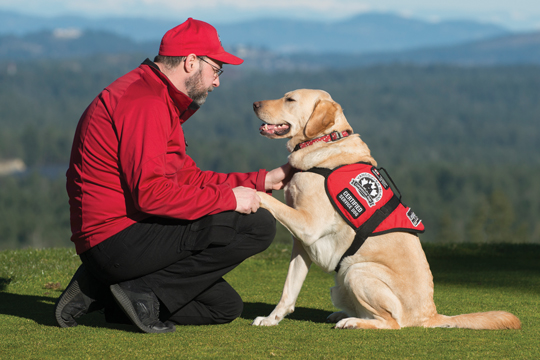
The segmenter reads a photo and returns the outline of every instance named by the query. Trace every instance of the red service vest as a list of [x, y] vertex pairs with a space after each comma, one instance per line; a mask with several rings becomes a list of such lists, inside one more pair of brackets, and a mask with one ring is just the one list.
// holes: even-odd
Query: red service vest
[[[346, 222], [356, 231], [379, 209], [389, 202], [395, 196], [392, 189], [376, 167], [365, 163], [356, 163], [339, 167], [332, 170], [316, 168], [308, 170], [325, 176], [325, 186], [327, 194], [332, 204]], [[402, 231], [416, 233], [424, 232], [424, 227], [422, 222], [414, 212], [400, 202], [397, 206], [369, 235], [380, 235], [384, 233]]]

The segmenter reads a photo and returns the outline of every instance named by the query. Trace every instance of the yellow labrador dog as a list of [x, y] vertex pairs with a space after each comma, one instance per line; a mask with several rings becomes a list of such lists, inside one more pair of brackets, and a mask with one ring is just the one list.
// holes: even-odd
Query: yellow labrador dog
[[[269, 210], [293, 235], [294, 241], [290, 264], [281, 299], [270, 315], [256, 318], [252, 325], [265, 326], [276, 325], [287, 315], [294, 311], [295, 303], [312, 261], [327, 272], [333, 271], [353, 241], [355, 232], [334, 209], [325, 191], [324, 177], [318, 174], [305, 171], [314, 167], [333, 169], [342, 165], [364, 162], [377, 166], [368, 147], [352, 129], [345, 117], [340, 106], [325, 91], [301, 89], [287, 93], [282, 99], [254, 102], [255, 114], [265, 123], [260, 129], [261, 134], [269, 138], [290, 138], [286, 146], [290, 152], [289, 162], [295, 169], [304, 170], [295, 174], [285, 189], [286, 205], [261, 191], [261, 206]], [[452, 327], [476, 329], [521, 329], [520, 319], [507, 312], [499, 311], [448, 316], [438, 314], [433, 299], [433, 276], [417, 235], [406, 232], [393, 232], [381, 235], [368, 237], [358, 251], [352, 255], [344, 258], [335, 277], [335, 286], [330, 290], [333, 304], [342, 311], [331, 314], [327, 320], [336, 323], [336, 328], [361, 329], [397, 329], [414, 326], [433, 327]], [[330, 142], [312, 140], [335, 131], [351, 135]], [[298, 146], [307, 143], [305, 147]]]

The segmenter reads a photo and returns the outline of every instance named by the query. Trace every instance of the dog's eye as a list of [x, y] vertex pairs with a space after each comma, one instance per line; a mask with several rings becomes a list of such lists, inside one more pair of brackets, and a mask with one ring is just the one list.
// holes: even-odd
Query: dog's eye
[[288, 102], [292, 102], [297, 101], [295, 99], [291, 98], [286, 98], [287, 103]]

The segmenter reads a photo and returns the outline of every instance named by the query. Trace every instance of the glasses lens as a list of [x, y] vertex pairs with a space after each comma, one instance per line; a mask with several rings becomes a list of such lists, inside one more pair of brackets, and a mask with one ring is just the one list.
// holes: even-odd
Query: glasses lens
[[223, 70], [215, 66], [204, 59], [202, 58], [198, 58], [201, 60], [211, 66], [214, 71], [214, 75], [216, 78], [220, 76], [223, 72]]

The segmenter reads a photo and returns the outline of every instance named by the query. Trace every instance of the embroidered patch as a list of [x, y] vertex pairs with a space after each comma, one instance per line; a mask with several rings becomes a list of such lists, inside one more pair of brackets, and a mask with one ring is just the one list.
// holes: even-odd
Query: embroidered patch
[[406, 214], [409, 219], [415, 228], [416, 227], [417, 227], [421, 221], [421, 220], [409, 207], [409, 209]]
[[341, 204], [351, 215], [356, 220], [365, 210], [361, 203], [348, 189], [344, 189], [337, 195], [337, 199]]
[[379, 181], [372, 174], [364, 172], [358, 175], [350, 181], [350, 185], [354, 186], [360, 196], [365, 199], [369, 206], [371, 207], [375, 206], [378, 201], [380, 201], [383, 195], [383, 190], [381, 185]]

